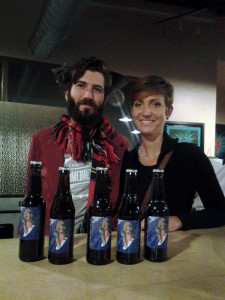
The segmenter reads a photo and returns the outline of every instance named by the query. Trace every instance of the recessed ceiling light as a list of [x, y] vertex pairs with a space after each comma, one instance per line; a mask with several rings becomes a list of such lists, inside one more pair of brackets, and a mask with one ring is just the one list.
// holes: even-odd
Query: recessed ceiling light
[[127, 117], [125, 117], [120, 119], [118, 120], [120, 121], [125, 122], [129, 122], [133, 120]]
[[141, 132], [137, 130], [132, 131], [131, 133], [135, 134], [139, 134]]

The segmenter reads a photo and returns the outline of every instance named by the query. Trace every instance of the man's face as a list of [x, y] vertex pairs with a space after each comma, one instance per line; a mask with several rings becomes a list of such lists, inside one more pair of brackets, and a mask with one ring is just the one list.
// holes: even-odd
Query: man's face
[[77, 82], [72, 85], [70, 93], [67, 91], [65, 97], [67, 102], [68, 112], [69, 114], [75, 122], [82, 126], [92, 128], [98, 123], [103, 112], [104, 100], [104, 78], [102, 74], [98, 72], [94, 72], [87, 70], [81, 78], [79, 78]]

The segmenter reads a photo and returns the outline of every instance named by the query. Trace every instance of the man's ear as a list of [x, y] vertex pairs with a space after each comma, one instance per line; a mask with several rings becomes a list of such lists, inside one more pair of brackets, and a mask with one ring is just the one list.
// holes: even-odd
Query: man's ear
[[108, 97], [110, 95], [108, 95], [106, 97], [105, 95], [103, 102], [105, 106], [108, 101]]
[[69, 92], [68, 90], [64, 92], [64, 96], [67, 103], [68, 102], [68, 98]]

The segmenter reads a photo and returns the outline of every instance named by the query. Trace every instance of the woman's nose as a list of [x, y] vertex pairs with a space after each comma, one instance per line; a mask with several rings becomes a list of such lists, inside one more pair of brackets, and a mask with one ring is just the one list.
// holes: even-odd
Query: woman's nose
[[144, 104], [142, 113], [145, 115], [150, 115], [152, 112], [151, 106], [147, 105], [145, 105]]

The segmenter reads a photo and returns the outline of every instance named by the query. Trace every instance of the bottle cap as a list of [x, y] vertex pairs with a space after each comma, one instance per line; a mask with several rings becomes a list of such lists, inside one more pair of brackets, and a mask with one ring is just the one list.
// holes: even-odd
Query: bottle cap
[[162, 169], [153, 169], [153, 171], [151, 172], [156, 173], [164, 173], [164, 170]]
[[59, 172], [62, 173], [70, 173], [70, 168], [64, 167], [59, 167]]
[[126, 173], [130, 173], [129, 174], [133, 173], [137, 174], [138, 171], [135, 169], [126, 169]]
[[30, 161], [30, 166], [37, 168], [41, 168], [42, 166], [42, 162], [38, 161]]
[[107, 167], [96, 167], [96, 172], [99, 171], [103, 171], [101, 172], [107, 173], [107, 169], [108, 171]]

